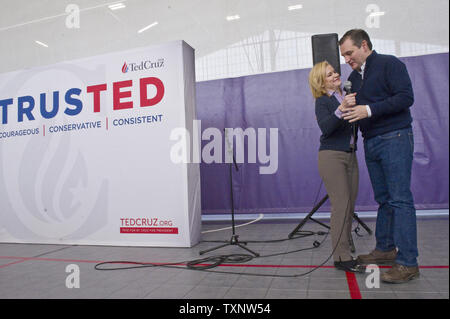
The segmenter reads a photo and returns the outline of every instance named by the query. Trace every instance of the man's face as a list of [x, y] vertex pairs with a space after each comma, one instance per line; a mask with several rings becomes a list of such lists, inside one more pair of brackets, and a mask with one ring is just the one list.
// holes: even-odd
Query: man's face
[[341, 54], [344, 58], [346, 63], [350, 65], [353, 70], [360, 70], [370, 52], [366, 41], [363, 41], [361, 47], [359, 48], [355, 45], [352, 39], [347, 38], [340, 47]]

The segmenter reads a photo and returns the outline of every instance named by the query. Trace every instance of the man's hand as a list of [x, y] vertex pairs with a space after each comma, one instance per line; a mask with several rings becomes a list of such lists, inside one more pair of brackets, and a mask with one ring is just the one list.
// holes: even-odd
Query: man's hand
[[356, 99], [355, 97], [357, 93], [353, 93], [351, 94], [347, 94], [344, 98], [340, 106], [339, 105], [339, 110], [344, 113], [348, 111], [350, 107], [352, 107], [356, 105]]
[[366, 110], [366, 105], [357, 105], [353, 107], [348, 109], [347, 109], [345, 115], [344, 113], [342, 119], [347, 120], [351, 123], [352, 123], [357, 121], [368, 117], [367, 108]]

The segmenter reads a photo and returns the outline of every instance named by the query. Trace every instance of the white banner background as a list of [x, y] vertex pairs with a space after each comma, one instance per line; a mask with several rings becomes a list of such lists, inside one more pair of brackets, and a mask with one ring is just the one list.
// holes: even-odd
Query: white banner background
[[[200, 236], [200, 178], [198, 164], [173, 164], [170, 158], [170, 149], [173, 143], [169, 139], [172, 129], [191, 123], [195, 116], [195, 82], [193, 49], [181, 41], [161, 45], [114, 53], [27, 70], [18, 71], [0, 75], [0, 101], [12, 98], [14, 103], [0, 102], [0, 115], [3, 123], [0, 129], [0, 241], [9, 242], [165, 246], [189, 247], [197, 243]], [[157, 77], [164, 85], [164, 96], [160, 102], [152, 106], [140, 107], [140, 78]], [[121, 98], [120, 103], [133, 101], [133, 108], [113, 110], [113, 82], [132, 80], [132, 87], [122, 87], [121, 92], [131, 91], [131, 98]], [[30, 121], [25, 114], [21, 123], [18, 118], [18, 97], [32, 96], [35, 104], [32, 113], [35, 119]], [[76, 107], [65, 102], [66, 91], [73, 88], [81, 89], [81, 94], [71, 96], [82, 101], [82, 112], [71, 117], [63, 112], [68, 108], [75, 111]], [[46, 93], [46, 111], [53, 109], [53, 94], [59, 90], [59, 110], [55, 117], [47, 119], [40, 114], [40, 93]], [[87, 86], [106, 84], [108, 88], [100, 93], [100, 112], [94, 112], [94, 93], [87, 93]], [[89, 128], [55, 132], [61, 124], [84, 125]], [[151, 99], [156, 93], [155, 85], [147, 85], [147, 98]], [[141, 118], [141, 124], [118, 125], [131, 118]], [[10, 136], [24, 130], [38, 134]], [[144, 61], [148, 69], [136, 70]], [[129, 71], [123, 73], [124, 63]], [[138, 233], [120, 233], [130, 231]]]

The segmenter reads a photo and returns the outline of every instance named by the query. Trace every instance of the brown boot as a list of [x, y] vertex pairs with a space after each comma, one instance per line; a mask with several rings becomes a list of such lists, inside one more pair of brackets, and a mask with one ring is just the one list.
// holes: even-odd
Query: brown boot
[[394, 264], [393, 267], [384, 273], [382, 273], [380, 278], [383, 282], [394, 283], [404, 283], [416, 278], [420, 275], [418, 266], [410, 267], [398, 264]]
[[357, 258], [358, 262], [365, 265], [372, 264], [376, 264], [393, 263], [395, 260], [397, 255], [397, 251], [396, 249], [390, 250], [392, 251], [385, 252], [375, 249], [373, 251], [368, 254], [364, 255], [359, 255]]

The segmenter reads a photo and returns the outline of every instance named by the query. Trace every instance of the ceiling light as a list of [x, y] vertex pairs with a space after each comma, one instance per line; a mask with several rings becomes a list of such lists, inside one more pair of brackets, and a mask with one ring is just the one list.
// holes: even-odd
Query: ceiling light
[[141, 33], [147, 30], [152, 27], [156, 26], [158, 23], [156, 20], [155, 22], [139, 30], [138, 33]]
[[35, 40], [35, 44], [36, 43], [42, 46], [47, 47], [48, 47], [48, 45], [44, 43], [37, 40]]
[[368, 16], [373, 17], [382, 16], [386, 13], [384, 12], [373, 12]]
[[288, 6], [288, 9], [289, 11], [301, 9], [303, 8], [303, 5], [301, 4], [296, 4], [298, 5], [294, 5]]
[[227, 21], [231, 21], [240, 19], [240, 16], [238, 15], [235, 15], [231, 16], [227, 16], [226, 19]]
[[115, 10], [121, 9], [127, 7], [122, 3], [115, 3], [117, 4], [113, 4], [108, 6], [110, 8], [108, 9]]

